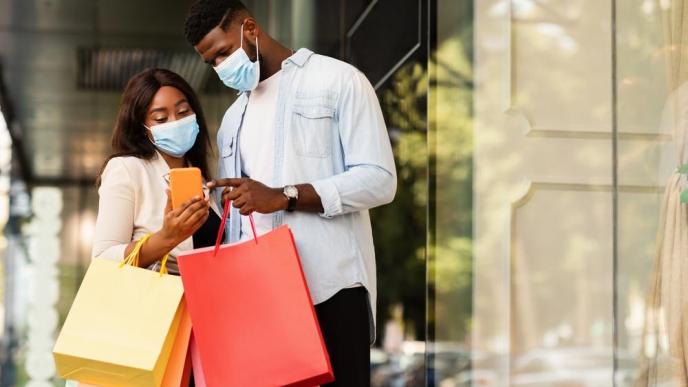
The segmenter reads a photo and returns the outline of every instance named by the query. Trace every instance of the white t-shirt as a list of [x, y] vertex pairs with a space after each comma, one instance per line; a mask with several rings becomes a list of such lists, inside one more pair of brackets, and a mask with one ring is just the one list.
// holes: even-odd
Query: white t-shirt
[[[260, 82], [250, 95], [240, 135], [240, 154], [243, 173], [252, 179], [268, 185], [273, 176], [274, 160], [274, 144], [275, 120], [279, 85], [281, 70], [268, 78]], [[253, 216], [257, 234], [261, 235], [272, 230], [272, 214], [261, 214], [254, 211]], [[244, 216], [242, 220], [242, 240], [253, 238], [249, 217]]]

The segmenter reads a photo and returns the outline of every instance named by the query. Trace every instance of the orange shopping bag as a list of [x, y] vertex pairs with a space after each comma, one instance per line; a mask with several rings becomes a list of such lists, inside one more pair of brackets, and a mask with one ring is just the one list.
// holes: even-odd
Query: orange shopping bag
[[190, 316], [187, 309], [185, 300], [182, 300], [181, 306], [184, 311], [180, 323], [177, 336], [174, 343], [163, 379], [161, 387], [185, 387], [189, 386], [191, 371], [191, 359], [189, 350], [190, 346], [190, 340], [192, 328]]
[[[252, 241], [222, 246], [218, 249], [205, 248], [179, 254], [178, 261], [189, 311], [193, 324], [193, 333], [202, 365], [207, 387], [296, 386], [314, 386], [334, 381], [333, 373], [291, 231], [287, 226], [282, 226]], [[219, 242], [225, 224], [220, 227]], [[228, 211], [226, 203], [223, 224]]]

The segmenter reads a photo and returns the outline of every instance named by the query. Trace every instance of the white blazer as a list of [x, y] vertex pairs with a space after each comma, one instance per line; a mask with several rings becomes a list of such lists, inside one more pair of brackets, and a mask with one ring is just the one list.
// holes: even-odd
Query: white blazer
[[[116, 260], [123, 260], [126, 246], [133, 241], [141, 239], [145, 234], [157, 232], [162, 228], [167, 197], [165, 191], [168, 187], [165, 176], [170, 170], [162, 156], [157, 153], [150, 161], [131, 156], [113, 158], [107, 164], [102, 174], [99, 190], [99, 207], [91, 256]], [[175, 257], [181, 252], [193, 249], [193, 238], [189, 237], [170, 252], [168, 268], [171, 273], [178, 273]], [[211, 199], [211, 208], [220, 216], [216, 203]], [[149, 268], [157, 270], [157, 263]]]

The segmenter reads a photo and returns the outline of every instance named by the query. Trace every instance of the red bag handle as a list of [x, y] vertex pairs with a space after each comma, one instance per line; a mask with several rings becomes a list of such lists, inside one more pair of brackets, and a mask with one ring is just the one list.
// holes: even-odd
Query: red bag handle
[[[223, 214], [217, 237], [215, 245], [214, 254], [215, 257], [217, 253], [221, 244], [225, 229], [226, 221], [228, 216], [231, 205], [231, 200], [226, 200], [224, 205]], [[258, 244], [257, 234], [256, 233], [254, 221], [252, 214], [248, 215], [251, 225], [251, 227], [255, 243]]]

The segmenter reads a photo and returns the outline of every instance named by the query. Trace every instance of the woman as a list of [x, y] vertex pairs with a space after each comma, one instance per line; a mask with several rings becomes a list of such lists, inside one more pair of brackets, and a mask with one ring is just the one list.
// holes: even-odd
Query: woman
[[170, 274], [178, 274], [176, 257], [180, 252], [213, 245], [220, 223], [219, 211], [212, 200], [200, 197], [192, 199], [175, 209], [171, 208], [167, 177], [170, 169], [192, 166], [200, 169], [204, 180], [209, 180], [207, 158], [210, 148], [208, 132], [199, 100], [190, 86], [178, 75], [165, 69], [148, 69], [136, 75], [128, 82], [122, 98], [112, 139], [113, 154], [108, 159], [97, 181], [100, 200], [92, 256], [122, 260], [143, 236], [153, 234], [140, 251], [139, 266], [158, 270], [161, 259], [169, 253], [167, 267]]

